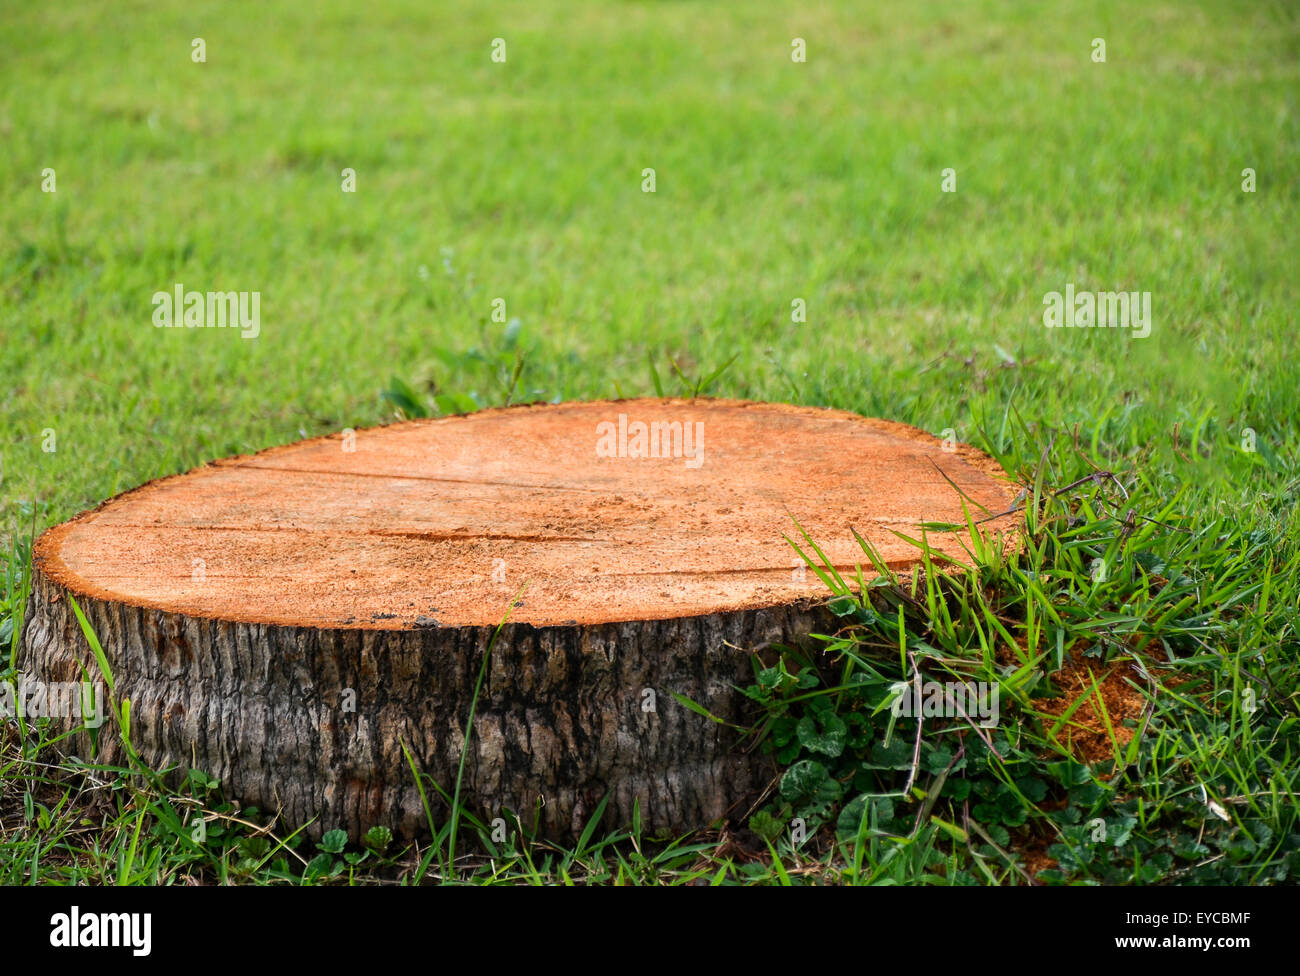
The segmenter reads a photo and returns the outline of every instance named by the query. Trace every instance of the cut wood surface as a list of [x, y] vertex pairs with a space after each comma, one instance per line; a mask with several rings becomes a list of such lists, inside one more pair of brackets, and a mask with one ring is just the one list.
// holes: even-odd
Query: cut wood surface
[[[757, 757], [733, 751], [735, 733], [680, 706], [669, 692], [687, 696], [732, 722], [744, 719], [744, 699], [731, 686], [751, 681], [748, 650], [800, 637], [822, 619], [826, 588], [786, 542], [802, 526], [843, 572], [868, 563], [851, 530], [856, 527], [896, 570], [914, 566], [917, 549], [893, 533], [919, 538], [921, 522], [966, 522], [1009, 510], [1017, 490], [987, 456], [902, 425], [824, 409], [731, 401], [649, 399], [507, 408], [339, 434], [232, 458], [144, 485], [45, 533], [37, 543], [23, 657], [26, 670], [45, 680], [76, 680], [98, 670], [64, 595], [70, 591], [85, 610], [113, 667], [118, 697], [133, 700], [133, 742], [147, 762], [197, 767], [221, 780], [230, 795], [297, 824], [317, 816], [316, 832], [338, 826], [355, 834], [378, 823], [410, 836], [426, 824], [402, 742], [424, 774], [451, 791], [478, 670], [494, 630], [518, 597], [491, 655], [466, 762], [465, 793], [469, 807], [490, 817], [508, 807], [552, 837], [577, 833], [607, 792], [610, 823], [627, 822], [637, 799], [648, 827], [702, 828], [766, 783], [771, 771]], [[965, 562], [964, 532], [927, 534], [931, 546]], [[112, 733], [101, 736], [102, 759], [120, 755]], [[982, 529], [1010, 531], [1014, 517], [1002, 516]]]

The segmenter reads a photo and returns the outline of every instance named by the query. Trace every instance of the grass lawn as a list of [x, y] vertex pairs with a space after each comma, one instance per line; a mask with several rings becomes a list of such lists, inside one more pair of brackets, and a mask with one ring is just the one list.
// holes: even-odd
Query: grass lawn
[[[947, 432], [992, 454], [1025, 485], [1026, 549], [1012, 560], [981, 553], [967, 575], [917, 574], [841, 598], [844, 630], [754, 682], [759, 734], [790, 772], [751, 817], [690, 838], [645, 838], [631, 825], [601, 824], [574, 850], [483, 835], [468, 810], [453, 853], [446, 824], [433, 846], [311, 844], [231, 804], [204, 774], [177, 793], [139, 774], [81, 771], [42, 748], [56, 730], [0, 724], [0, 883], [381, 882], [445, 879], [662, 883], [1277, 883], [1300, 877], [1299, 360], [1295, 353], [1300, 185], [1300, 15], [1287, 3], [957, 4], [615, 2], [222, 4], [11, 5], [0, 21], [0, 672], [14, 680], [32, 535], [122, 490], [217, 458], [347, 428], [520, 401], [693, 393], [831, 406]], [[888, 688], [912, 668], [999, 683], [1004, 713], [995, 729], [889, 719]], [[151, 296], [175, 286], [261, 293], [259, 332], [154, 328]], [[1044, 295], [1075, 290], [1150, 292], [1150, 330], [1044, 328]]]

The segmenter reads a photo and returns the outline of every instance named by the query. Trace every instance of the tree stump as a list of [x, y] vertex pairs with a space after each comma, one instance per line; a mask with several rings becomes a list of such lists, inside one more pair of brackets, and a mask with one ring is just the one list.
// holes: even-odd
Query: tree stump
[[[753, 718], [738, 687], [753, 682], [750, 653], [828, 625], [825, 587], [788, 544], [797, 519], [844, 573], [867, 561], [849, 529], [854, 526], [899, 571], [914, 565], [916, 550], [890, 531], [919, 536], [919, 522], [964, 522], [961, 493], [993, 514], [1011, 509], [1015, 488], [988, 456], [906, 426], [826, 409], [721, 400], [638, 400], [513, 407], [332, 435], [215, 462], [129, 491], [43, 534], [36, 545], [22, 661], [27, 674], [46, 681], [78, 681], [100, 673], [66, 596], [72, 594], [93, 626], [116, 679], [116, 698], [131, 700], [131, 742], [153, 767], [197, 768], [220, 780], [228, 796], [280, 815], [293, 827], [317, 817], [309, 835], [341, 826], [354, 837], [380, 823], [409, 838], [428, 827], [403, 744], [423, 775], [452, 792], [476, 681], [494, 632], [518, 593], [519, 599], [491, 649], [465, 761], [462, 799], [468, 809], [491, 820], [507, 808], [543, 835], [564, 840], [579, 832], [608, 793], [607, 825], [629, 824], [637, 800], [645, 827], [677, 831], [707, 827], [772, 781], [771, 761], [735, 749], [738, 733], [678, 704], [674, 691], [736, 725]], [[122, 748], [111, 719], [100, 732], [98, 761], [122, 762]], [[931, 545], [964, 562], [962, 534], [929, 533]], [[73, 746], [89, 759], [90, 740], [80, 732]], [[447, 805], [425, 784], [438, 817]], [[1005, 516], [985, 528], [1011, 530]]]

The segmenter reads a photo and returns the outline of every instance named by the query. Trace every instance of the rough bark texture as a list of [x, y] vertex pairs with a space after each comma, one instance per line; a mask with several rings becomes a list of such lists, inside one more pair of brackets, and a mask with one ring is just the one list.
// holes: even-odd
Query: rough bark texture
[[[678, 704], [676, 692], [731, 723], [745, 723], [751, 651], [830, 627], [818, 578], [792, 570], [793, 514], [845, 573], [866, 561], [849, 527], [858, 527], [893, 568], [911, 566], [917, 553], [892, 530], [916, 535], [919, 521], [966, 522], [965, 504], [1003, 513], [1015, 494], [990, 458], [907, 427], [835, 411], [727, 401], [642, 400], [513, 408], [320, 438], [210, 465], [136, 489], [45, 533], [36, 545], [21, 662], [26, 673], [46, 681], [78, 681], [99, 671], [69, 602], [74, 595], [99, 638], [116, 680], [116, 699], [132, 701], [131, 741], [152, 767], [196, 768], [220, 780], [228, 796], [280, 815], [292, 828], [316, 817], [311, 835], [340, 826], [355, 837], [377, 823], [410, 837], [428, 825], [403, 745], [420, 771], [449, 793], [454, 789], [475, 683], [498, 620], [521, 584], [525, 594], [493, 647], [467, 754], [462, 795], [467, 808], [491, 820], [507, 808], [547, 837], [572, 838], [608, 793], [607, 826], [630, 823], [635, 802], [649, 830], [699, 829], [732, 811], [772, 780], [772, 763], [734, 750], [738, 733]], [[625, 452], [621, 440], [637, 421], [697, 430], [697, 455]], [[101, 731], [98, 761], [122, 762], [122, 747], [111, 722]], [[934, 532], [930, 543], [960, 560], [961, 533]], [[72, 743], [88, 759], [91, 741], [83, 734]], [[426, 787], [441, 824], [446, 806]]]
[[[132, 701], [131, 743], [154, 768], [198, 768], [220, 780], [242, 800], [295, 825], [317, 817], [311, 836], [339, 826], [355, 838], [380, 823], [409, 838], [426, 830], [426, 817], [401, 744], [406, 743], [421, 771], [452, 792], [474, 688], [494, 628], [423, 629], [410, 631], [302, 628], [211, 620], [81, 596], [79, 604], [110, 659], [117, 699]], [[794, 639], [827, 622], [823, 608], [788, 606], [681, 619], [548, 628], [506, 624], [492, 648], [466, 761], [463, 788], [468, 808], [491, 819], [507, 808], [544, 835], [567, 840], [580, 833], [607, 791], [607, 824], [629, 824], [636, 801], [646, 828], [680, 831], [705, 827], [763, 789], [775, 771], [769, 760], [733, 749], [739, 734], [681, 706], [669, 692], [676, 692], [737, 723], [746, 717], [746, 701], [734, 688], [753, 682], [748, 649]], [[24, 636], [24, 670], [48, 681], [79, 681], [99, 670], [64, 590], [36, 568]], [[111, 718], [101, 731], [97, 762], [125, 761]], [[71, 741], [81, 758], [90, 758], [90, 737], [83, 732]], [[447, 808], [426, 784], [437, 817]]]

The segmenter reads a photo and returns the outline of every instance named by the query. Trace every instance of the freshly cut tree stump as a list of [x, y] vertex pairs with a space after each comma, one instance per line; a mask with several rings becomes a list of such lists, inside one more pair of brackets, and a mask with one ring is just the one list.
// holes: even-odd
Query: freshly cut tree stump
[[[402, 744], [423, 774], [452, 792], [475, 685], [494, 630], [521, 594], [492, 648], [468, 746], [462, 797], [468, 808], [491, 820], [507, 808], [543, 834], [562, 840], [580, 832], [606, 793], [609, 825], [630, 823], [635, 800], [647, 829], [707, 827], [772, 780], [770, 762], [735, 750], [737, 733], [680, 705], [672, 691], [737, 724], [751, 717], [736, 687], [753, 682], [749, 654], [828, 625], [825, 587], [786, 542], [797, 519], [843, 572], [867, 560], [850, 532], [855, 526], [895, 569], [912, 567], [917, 551], [890, 531], [919, 536], [918, 522], [964, 522], [963, 493], [975, 517], [1010, 510], [1016, 490], [989, 457], [905, 426], [830, 410], [734, 401], [645, 399], [516, 407], [343, 433], [220, 461], [131, 490], [43, 534], [36, 546], [22, 662], [28, 674], [47, 681], [76, 681], [100, 673], [66, 596], [72, 593], [97, 634], [116, 680], [116, 700], [130, 699], [132, 744], [150, 765], [200, 769], [221, 781], [228, 795], [299, 824], [315, 817], [314, 833], [341, 826], [354, 836], [379, 823], [412, 837], [428, 824]], [[97, 761], [120, 762], [124, 753], [111, 720], [101, 731]], [[929, 533], [931, 545], [964, 562], [962, 534]], [[84, 733], [73, 741], [84, 759], [92, 746]], [[1011, 532], [1011, 515], [983, 527]], [[439, 816], [446, 811], [435, 789], [425, 786]]]

